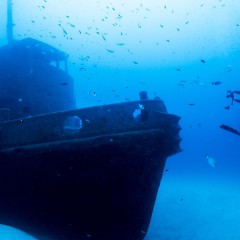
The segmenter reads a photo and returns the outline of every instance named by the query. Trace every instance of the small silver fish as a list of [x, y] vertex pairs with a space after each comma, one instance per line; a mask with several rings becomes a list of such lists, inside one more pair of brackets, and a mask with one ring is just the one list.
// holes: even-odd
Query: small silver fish
[[206, 153], [205, 157], [208, 161], [208, 162], [212, 167], [216, 167], [216, 163], [215, 159], [211, 157], [207, 154]]

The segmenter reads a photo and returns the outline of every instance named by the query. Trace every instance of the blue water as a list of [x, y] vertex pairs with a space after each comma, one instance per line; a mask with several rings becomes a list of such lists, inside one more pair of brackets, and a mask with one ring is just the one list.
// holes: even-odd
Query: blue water
[[[240, 240], [240, 234], [240, 136], [223, 130], [219, 125], [226, 124], [240, 131], [240, 103], [235, 102], [229, 109], [224, 109], [232, 102], [226, 96], [228, 90], [240, 90], [240, 0], [180, 1], [176, 0], [160, 1], [99, 1], [93, 0], [85, 1], [61, 0], [15, 1], [13, 6], [14, 38], [20, 40], [26, 37], [36, 38], [69, 53], [69, 73], [75, 78], [75, 93], [78, 107], [82, 107], [128, 101], [138, 99], [138, 91], [147, 90], [150, 99], [159, 95], [164, 101], [169, 112], [181, 116], [182, 152], [169, 158], [166, 165], [168, 171], [164, 173], [150, 226], [146, 240]], [[5, 226], [0, 226], [0, 240], [31, 240], [31, 237]], [[0, 45], [7, 44], [6, 27], [6, 2], [0, 1], [0, 17], [1, 21], [0, 32]], [[205, 157], [206, 153], [213, 158], [216, 166], [212, 167]]]

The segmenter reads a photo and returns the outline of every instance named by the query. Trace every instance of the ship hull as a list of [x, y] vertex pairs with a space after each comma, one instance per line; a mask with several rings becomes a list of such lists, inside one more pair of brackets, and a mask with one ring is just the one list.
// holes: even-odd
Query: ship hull
[[[0, 208], [0, 221], [5, 224], [16, 227], [25, 231], [40, 239], [47, 237], [51, 239], [66, 240], [92, 239], [101, 240], [142, 240], [147, 232], [161, 179], [166, 159], [173, 154], [179, 151], [179, 117], [167, 113], [161, 101], [153, 101], [148, 100], [129, 103], [110, 105], [85, 109], [45, 115], [22, 120], [17, 120], [0, 123], [1, 148], [0, 153], [0, 187], [1, 191]], [[65, 119], [72, 116], [81, 118], [81, 128], [77, 132], [61, 127]], [[138, 108], [139, 104], [144, 105], [144, 113], [141, 109], [139, 116], [133, 118], [133, 112]]]

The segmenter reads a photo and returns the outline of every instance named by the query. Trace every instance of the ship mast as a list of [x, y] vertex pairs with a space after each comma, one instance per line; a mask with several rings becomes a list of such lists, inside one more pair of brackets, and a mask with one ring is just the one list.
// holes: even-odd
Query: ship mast
[[11, 44], [13, 41], [13, 27], [12, 12], [12, 0], [7, 0], [7, 34], [8, 44]]

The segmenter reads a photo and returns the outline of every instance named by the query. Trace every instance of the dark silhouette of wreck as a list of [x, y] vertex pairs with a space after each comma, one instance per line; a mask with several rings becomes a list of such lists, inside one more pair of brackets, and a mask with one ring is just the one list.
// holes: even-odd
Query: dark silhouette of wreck
[[75, 109], [73, 81], [67, 70], [67, 55], [57, 49], [37, 40], [28, 38], [20, 41], [14, 41], [0, 48], [0, 194], [0, 223], [18, 228], [40, 239], [73, 240], [89, 239], [104, 240], [142, 240], [147, 232], [164, 167], [166, 159], [170, 156], [180, 151], [179, 122], [180, 117], [168, 113], [162, 100], [158, 98], [149, 100], [144, 92], [140, 100], [80, 109]]
[[14, 44], [5, 46], [0, 49], [0, 85], [1, 89], [0, 108], [0, 189], [1, 193], [0, 204], [0, 222], [19, 228], [39, 238], [46, 235], [56, 239], [117, 239], [143, 239], [148, 228], [165, 162], [167, 157], [179, 152], [179, 117], [167, 113], [164, 103], [160, 99], [150, 100], [144, 98], [136, 101], [79, 109], [74, 109], [73, 86], [73, 80], [66, 71], [61, 70], [58, 66], [58, 62], [66, 61], [65, 55], [44, 43], [31, 39], [25, 39]]

